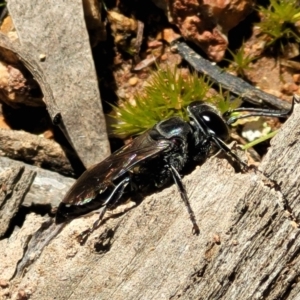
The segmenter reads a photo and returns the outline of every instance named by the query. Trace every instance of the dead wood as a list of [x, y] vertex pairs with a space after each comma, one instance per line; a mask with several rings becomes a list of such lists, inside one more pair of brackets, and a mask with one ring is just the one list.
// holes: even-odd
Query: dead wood
[[24, 199], [26, 194], [30, 187], [35, 176], [35, 172], [26, 170], [24, 166], [18, 166], [20, 167], [11, 168], [5, 171], [0, 174], [0, 187], [1, 185], [0, 194], [0, 238], [5, 234], [10, 224], [11, 219], [13, 218], [18, 211], [21, 204]]
[[[82, 1], [76, 1], [21, 1], [9, 0], [7, 5], [20, 39], [20, 43], [11, 41], [2, 34], [0, 38], [0, 47], [10, 50], [16, 54], [38, 82], [44, 95], [44, 99], [51, 118], [57, 122], [83, 162], [86, 167], [104, 159], [110, 152], [107, 138], [105, 120], [103, 116], [97, 80], [83, 14]], [[38, 61], [42, 54], [46, 61]]]
[[[18, 293], [24, 293], [32, 299], [237, 299], [298, 299], [300, 295], [299, 277], [300, 273], [299, 206], [300, 158], [300, 145], [298, 137], [300, 132], [300, 105], [296, 105], [294, 113], [272, 141], [272, 145], [260, 168], [261, 172], [236, 173], [226, 158], [211, 158], [184, 179], [193, 209], [201, 231], [199, 236], [192, 235], [192, 227], [183, 203], [174, 185], [144, 199], [139, 206], [123, 214], [114, 213], [107, 217], [104, 224], [93, 234], [83, 247], [78, 244], [76, 236], [92, 224], [96, 216], [81, 218], [73, 221], [64, 228], [59, 235], [46, 246], [39, 258], [16, 276], [17, 263], [29, 253], [30, 237], [35, 236], [39, 224], [45, 224], [45, 219], [32, 214], [28, 216], [22, 228], [10, 236], [10, 244], [7, 239], [0, 242], [1, 257], [8, 257], [0, 266], [1, 279], [5, 282], [13, 277], [8, 287], [2, 289], [2, 294], [15, 299]], [[12, 247], [17, 245], [19, 249], [12, 254]]]
[[255, 87], [244, 80], [238, 77], [233, 75], [226, 72], [216, 65], [212, 64], [209, 60], [207, 60], [202, 57], [188, 46], [185, 42], [176, 40], [172, 43], [178, 52], [196, 71], [201, 73], [207, 76], [213, 82], [225, 89], [240, 97], [244, 100], [254, 104], [260, 106], [264, 104], [275, 107], [279, 109], [289, 109], [290, 105], [287, 102], [280, 99]]
[[[45, 208], [56, 207], [59, 203], [64, 195], [74, 182], [74, 179], [64, 177], [56, 173], [6, 158], [0, 156], [0, 238], [6, 233], [10, 226], [12, 226], [11, 222], [18, 212], [21, 206], [44, 206]], [[7, 272], [12, 276], [16, 272], [20, 270], [24, 271], [27, 266], [38, 257], [38, 250], [42, 251], [43, 249], [51, 240], [65, 225], [55, 227], [52, 219], [45, 217], [38, 225], [34, 235], [27, 235], [22, 242], [22, 251], [28, 247], [29, 250], [21, 257], [20, 261], [16, 260], [11, 265], [11, 260], [2, 256], [4, 248], [2, 249], [1, 258], [2, 264], [0, 263], [2, 271]], [[10, 239], [6, 239], [13, 247], [17, 247], [16, 242]], [[8, 246], [11, 259], [15, 253], [11, 253]], [[34, 223], [32, 228], [37, 227]], [[14, 231], [17, 232], [17, 227]]]
[[36, 174], [30, 187], [22, 203], [23, 206], [29, 207], [33, 205], [37, 206], [39, 205], [56, 207], [60, 202], [75, 180], [72, 178], [65, 177], [55, 172], [53, 172], [20, 162], [4, 157], [0, 157], [0, 172], [6, 171], [7, 169], [14, 168], [25, 168], [28, 172], [32, 172]]
[[66, 154], [67, 151], [69, 157], [72, 156], [75, 160], [76, 154], [71, 152], [63, 149], [59, 144], [52, 140], [22, 131], [9, 130], [5, 129], [0, 129], [0, 155], [3, 156], [18, 160], [22, 160], [33, 165], [47, 168], [64, 175], [69, 176], [74, 176], [74, 171]]

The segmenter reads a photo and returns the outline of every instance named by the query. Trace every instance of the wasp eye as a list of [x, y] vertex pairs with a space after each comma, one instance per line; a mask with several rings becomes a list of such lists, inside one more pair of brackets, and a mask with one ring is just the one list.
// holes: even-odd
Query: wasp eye
[[229, 130], [227, 125], [223, 118], [219, 114], [218, 110], [212, 106], [199, 101], [195, 101], [190, 104], [187, 108], [190, 117], [197, 125], [203, 134], [210, 136], [214, 135], [225, 142], [229, 137]]
[[219, 138], [223, 140], [227, 140], [229, 136], [229, 131], [227, 126], [223, 119], [217, 114], [215, 112], [211, 111], [204, 111], [199, 114], [199, 118], [200, 118], [202, 124], [206, 127], [208, 135], [210, 133], [215, 135]]

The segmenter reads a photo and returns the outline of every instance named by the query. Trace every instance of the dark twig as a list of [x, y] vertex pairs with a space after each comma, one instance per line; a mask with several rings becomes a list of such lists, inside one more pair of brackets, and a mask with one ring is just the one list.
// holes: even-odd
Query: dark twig
[[253, 104], [258, 105], [267, 104], [268, 106], [275, 107], [279, 109], [290, 109], [290, 104], [270, 94], [264, 92], [256, 88], [243, 80], [224, 71], [217, 66], [212, 64], [211, 62], [203, 58], [193, 50], [184, 42], [180, 40], [177, 40], [172, 43], [176, 48], [179, 54], [197, 71], [206, 75], [214, 82], [218, 84], [223, 88], [228, 90], [234, 94], [240, 96], [244, 100]]

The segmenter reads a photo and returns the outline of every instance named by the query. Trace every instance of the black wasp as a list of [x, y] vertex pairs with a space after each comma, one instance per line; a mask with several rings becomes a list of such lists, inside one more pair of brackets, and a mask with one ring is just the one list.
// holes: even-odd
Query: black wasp
[[[73, 185], [59, 205], [56, 216], [57, 224], [73, 219], [97, 209], [102, 208], [99, 218], [94, 224], [90, 232], [98, 227], [106, 210], [114, 208], [118, 203], [125, 192], [133, 190], [141, 190], [147, 186], [152, 184], [157, 187], [162, 187], [172, 179], [178, 188], [181, 197], [186, 205], [193, 224], [194, 233], [199, 232], [194, 215], [189, 205], [187, 194], [179, 173], [189, 161], [198, 161], [207, 158], [212, 147], [215, 146], [237, 161], [245, 170], [248, 166], [234, 153], [230, 149], [225, 143], [229, 136], [229, 126], [237, 120], [245, 117], [254, 116], [288, 117], [294, 108], [295, 96], [291, 109], [287, 111], [255, 108], [238, 108], [221, 115], [215, 107], [206, 103], [198, 101], [191, 103], [187, 108], [189, 119], [188, 123], [179, 117], [172, 117], [158, 123], [151, 129], [132, 140], [132, 142], [115, 152], [103, 161], [86, 170]], [[248, 111], [248, 114], [229, 118], [230, 114], [239, 111]]]

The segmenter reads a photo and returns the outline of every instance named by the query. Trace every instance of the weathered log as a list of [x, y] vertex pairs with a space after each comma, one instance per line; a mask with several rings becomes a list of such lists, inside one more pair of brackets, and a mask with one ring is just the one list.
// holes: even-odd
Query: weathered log
[[[262, 163], [259, 172], [236, 173], [226, 158], [211, 158], [184, 179], [195, 215], [201, 231], [199, 236], [192, 235], [192, 226], [177, 190], [174, 185], [144, 199], [140, 205], [123, 214], [114, 213], [107, 216], [103, 225], [95, 232], [82, 247], [75, 237], [92, 224], [96, 216], [77, 219], [66, 225], [58, 236], [47, 245], [38, 259], [27, 265], [26, 272], [18, 273], [3, 291], [14, 299], [18, 293], [23, 293], [33, 299], [181, 299], [298, 299], [300, 295], [300, 257], [299, 221], [300, 143], [298, 138], [300, 131], [300, 106], [298, 103], [293, 114], [272, 141], [272, 145]], [[14, 255], [10, 255], [12, 246], [6, 239], [0, 242], [0, 255], [9, 259], [10, 264], [0, 262], [1, 280], [10, 280], [16, 270], [17, 264], [30, 250], [28, 239], [34, 236], [38, 226], [34, 222], [35, 218], [40, 224], [46, 221], [39, 217], [29, 215], [22, 228], [11, 235], [10, 242], [18, 245], [18, 252]]]

